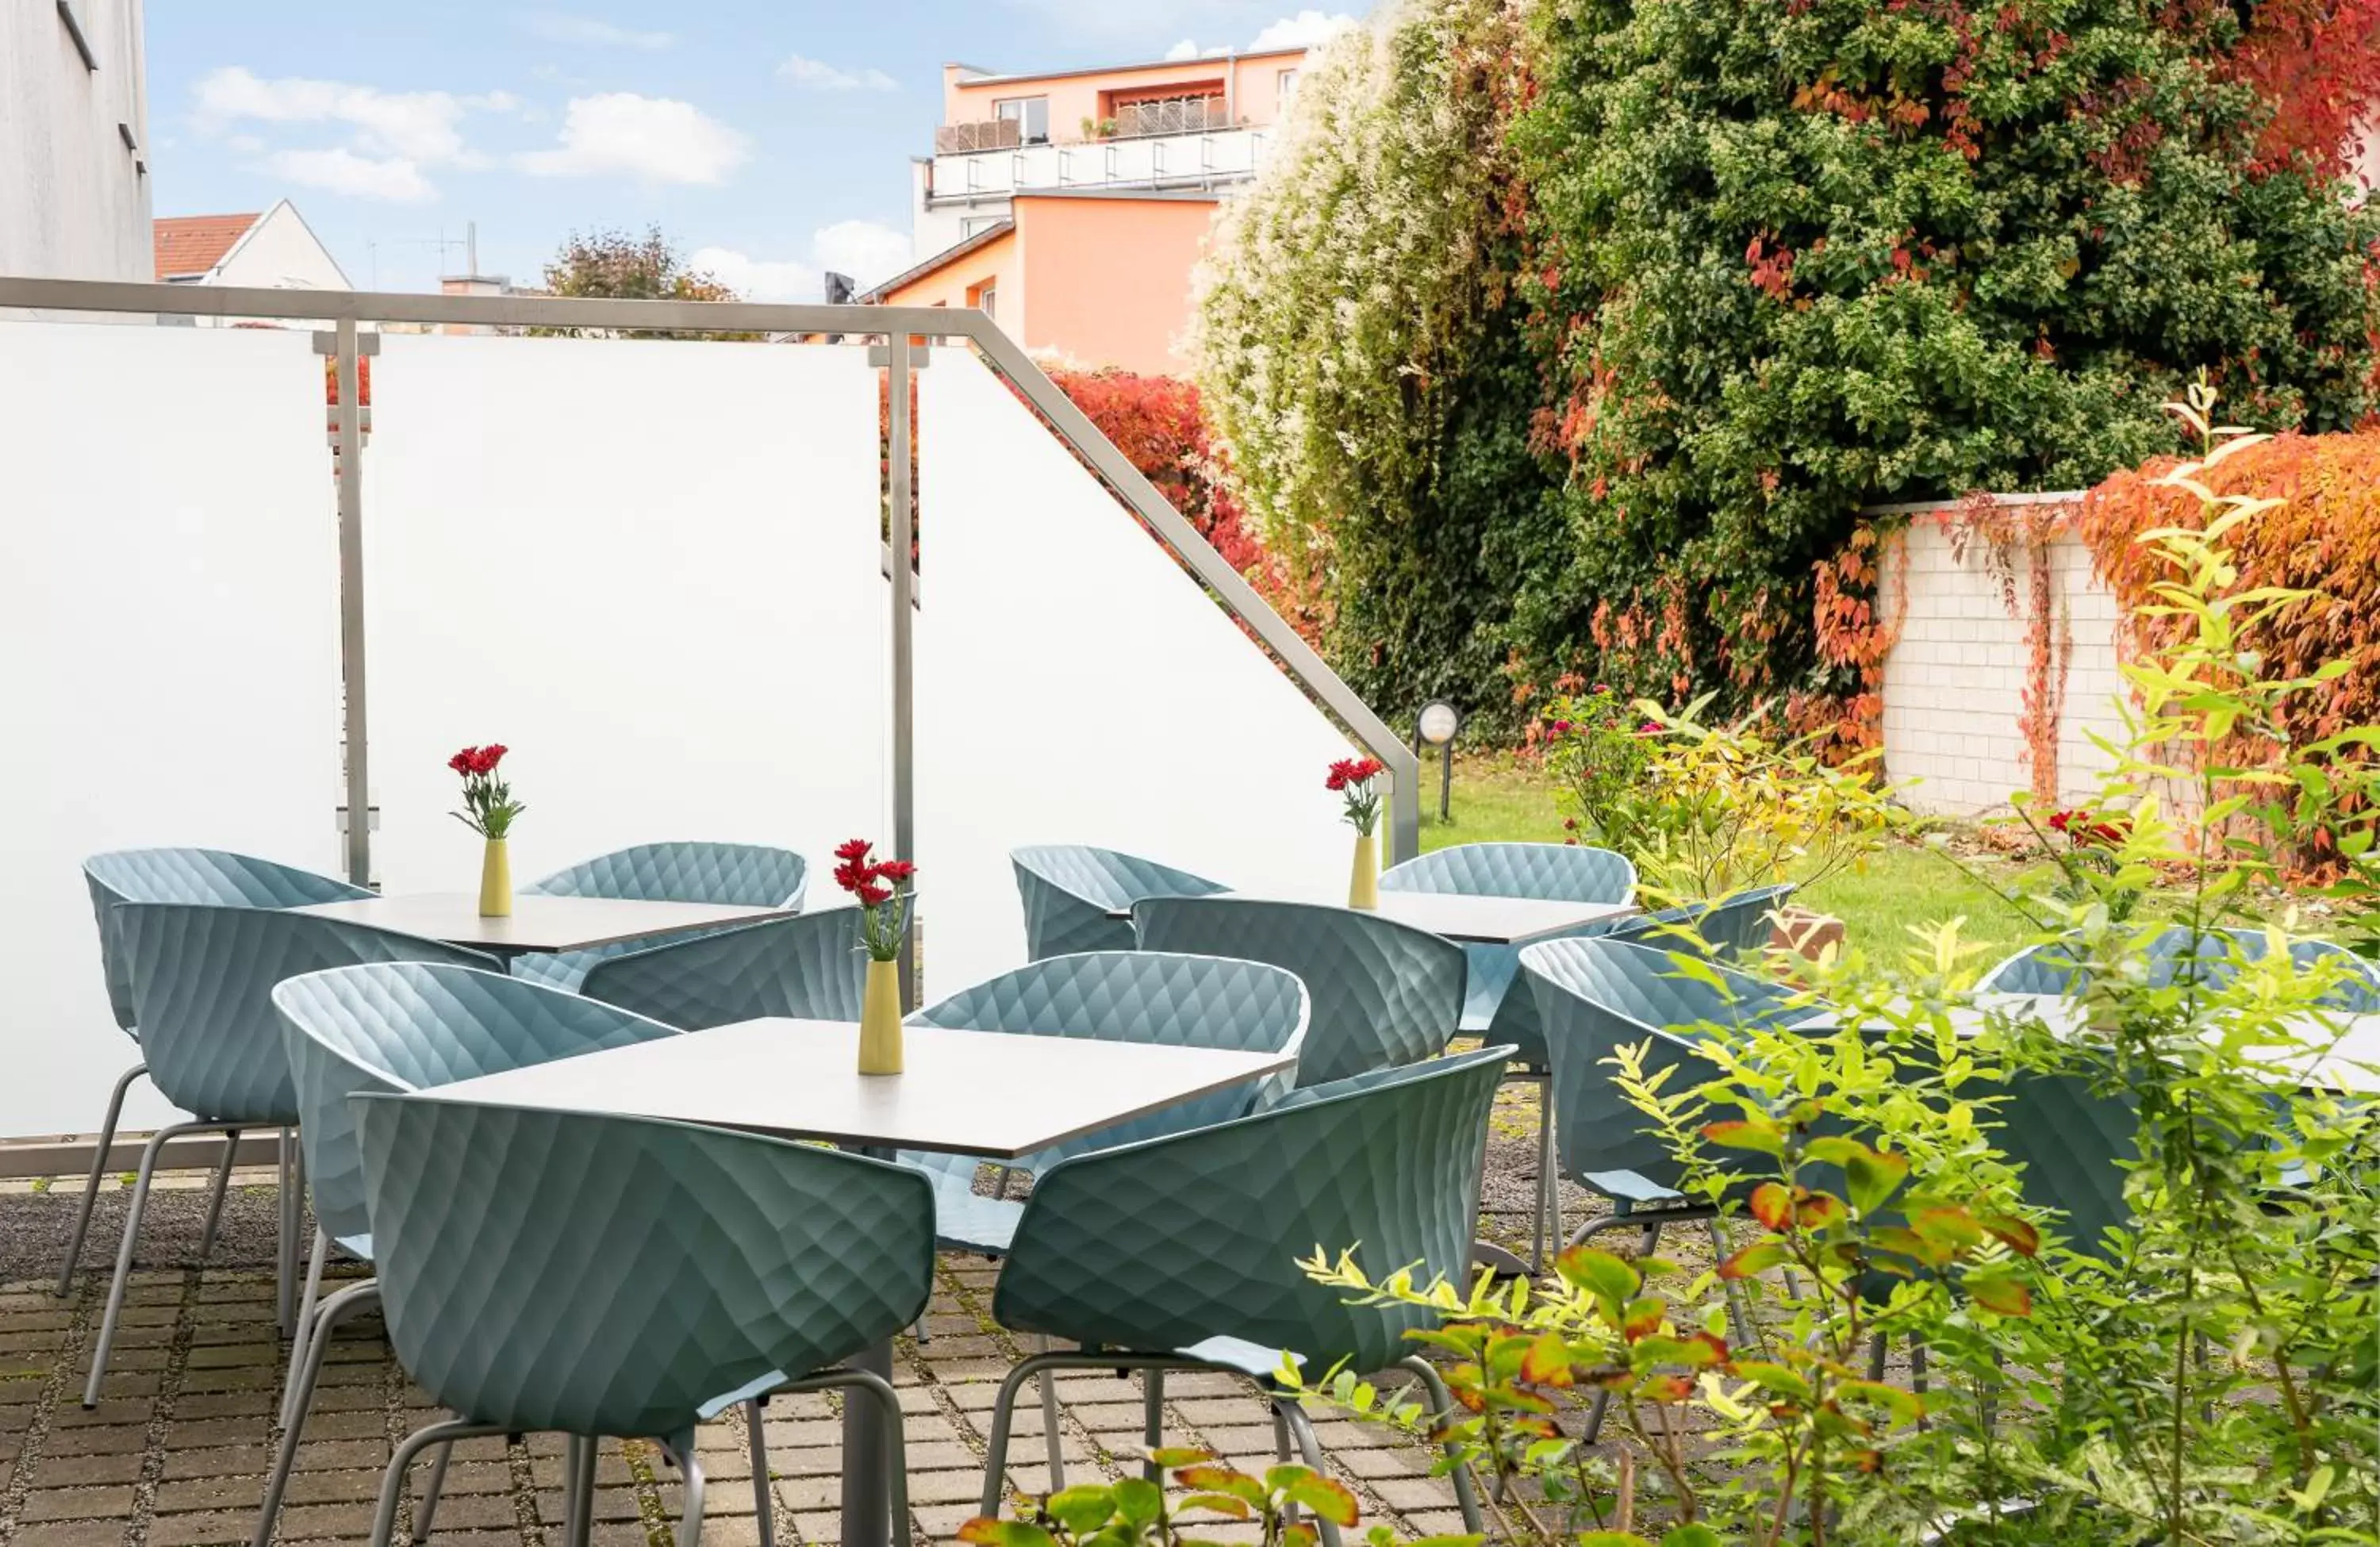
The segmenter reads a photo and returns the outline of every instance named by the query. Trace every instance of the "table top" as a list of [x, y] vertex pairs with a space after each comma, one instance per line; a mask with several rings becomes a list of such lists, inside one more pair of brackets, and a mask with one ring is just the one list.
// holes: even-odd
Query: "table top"
[[509, 918], [480, 918], [476, 892], [395, 895], [310, 905], [292, 910], [498, 952], [556, 952], [584, 949], [693, 929], [713, 928], [783, 917], [783, 909], [768, 907], [516, 894]]
[[768, 1017], [587, 1054], [425, 1090], [428, 1098], [664, 1118], [788, 1138], [828, 1139], [843, 1145], [968, 1153], [1010, 1160], [1169, 1105], [1293, 1066], [1297, 1055], [909, 1026], [905, 1029], [905, 1074], [859, 1076], [856, 1023]]
[[[2269, 1046], [2248, 1051], [2249, 1058], [2291, 1073], [2301, 1086], [2356, 1095], [2380, 1094], [2380, 1015], [2339, 1013], [2310, 1014], [2294, 1029], [2304, 1046]], [[2081, 1027], [2083, 1012], [2080, 1002], [2063, 995], [1990, 993], [1979, 995], [1977, 1005], [1955, 1008], [1950, 1017], [1954, 1030], [1969, 1036], [1982, 1030], [1988, 1014], [2034, 1017], [2061, 1037]], [[1822, 1012], [1798, 1024], [1815, 1029], [1832, 1026], [1833, 1016]]]
[[[1518, 944], [1562, 933], [1601, 920], [1637, 913], [1633, 903], [1597, 903], [1450, 893], [1381, 891], [1376, 915], [1460, 943]], [[1265, 899], [1343, 905], [1343, 898], [1297, 897]], [[1130, 908], [1110, 909], [1110, 918], [1130, 919]], [[1217, 895], [1249, 896], [1253, 894], [1225, 893]]]

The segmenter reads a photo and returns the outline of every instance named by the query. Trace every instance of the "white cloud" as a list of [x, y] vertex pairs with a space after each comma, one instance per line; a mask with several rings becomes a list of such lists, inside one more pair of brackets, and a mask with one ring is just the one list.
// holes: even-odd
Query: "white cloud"
[[707, 273], [747, 299], [771, 301], [816, 301], [821, 298], [824, 274], [830, 270], [852, 276], [861, 291], [905, 269], [911, 259], [908, 235], [877, 222], [854, 219], [830, 225], [813, 232], [807, 259], [766, 259], [726, 247], [710, 246], [694, 250], [687, 259], [689, 267]]
[[520, 104], [507, 92], [470, 96], [443, 91], [389, 92], [370, 86], [304, 78], [261, 79], [243, 67], [227, 67], [207, 74], [198, 82], [195, 118], [201, 129], [213, 132], [233, 122], [345, 124], [354, 131], [352, 149], [372, 157], [407, 159], [424, 164], [461, 161], [468, 155], [459, 127], [472, 112], [513, 113]]
[[779, 65], [776, 74], [803, 89], [835, 91], [863, 90], [883, 91], [897, 91], [897, 82], [884, 71], [872, 67], [847, 70], [795, 53]]
[[1195, 39], [1184, 38], [1171, 47], [1162, 57], [1168, 61], [1183, 61], [1198, 57], [1199, 50]]
[[1320, 44], [1342, 30], [1358, 25], [1357, 18], [1345, 13], [1327, 14], [1321, 10], [1308, 8], [1275, 21], [1262, 30], [1249, 46], [1252, 51]]
[[749, 141], [745, 135], [684, 102], [623, 91], [572, 99], [567, 104], [559, 149], [520, 154], [514, 159], [518, 169], [539, 176], [580, 176], [620, 172], [651, 182], [716, 184], [749, 156]]
[[812, 251], [820, 267], [850, 274], [863, 290], [909, 266], [912, 250], [910, 235], [875, 221], [851, 219], [822, 227], [813, 236]]
[[709, 274], [747, 300], [794, 302], [818, 300], [821, 292], [821, 271], [801, 261], [769, 261], [757, 259], [740, 251], [720, 247], [706, 247], [694, 250], [687, 259], [687, 267]]
[[603, 20], [552, 11], [536, 11], [521, 18], [524, 28], [535, 36], [562, 43], [605, 47], [625, 47], [643, 50], [656, 50], [671, 46], [675, 38], [669, 32], [633, 30]]
[[436, 191], [411, 159], [400, 157], [374, 158], [359, 155], [343, 147], [325, 150], [283, 151], [270, 155], [263, 164], [267, 170], [290, 182], [349, 196], [403, 202], [419, 202], [435, 197]]

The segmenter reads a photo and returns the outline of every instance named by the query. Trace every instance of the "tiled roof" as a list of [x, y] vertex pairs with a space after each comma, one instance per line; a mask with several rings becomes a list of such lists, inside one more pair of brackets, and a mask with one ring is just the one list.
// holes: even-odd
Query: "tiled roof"
[[160, 218], [152, 222], [154, 277], [159, 280], [202, 274], [213, 268], [261, 217], [261, 213]]

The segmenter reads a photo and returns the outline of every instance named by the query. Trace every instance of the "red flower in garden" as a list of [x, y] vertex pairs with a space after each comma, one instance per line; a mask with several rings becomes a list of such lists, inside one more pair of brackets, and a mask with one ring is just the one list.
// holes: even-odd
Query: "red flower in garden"
[[1568, 734], [1572, 728], [1572, 722], [1563, 719], [1552, 721], [1549, 727], [1549, 736], [1557, 737]]

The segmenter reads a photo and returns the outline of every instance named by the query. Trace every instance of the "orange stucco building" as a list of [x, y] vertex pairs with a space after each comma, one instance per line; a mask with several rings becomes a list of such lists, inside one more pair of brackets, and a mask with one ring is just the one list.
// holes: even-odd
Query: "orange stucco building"
[[1270, 132], [1294, 94], [1302, 47], [1025, 76], [997, 75], [960, 64], [945, 67], [943, 116], [932, 155], [915, 162], [915, 250], [929, 256], [862, 298], [883, 303], [979, 307], [1027, 347], [1087, 366], [1112, 366], [1145, 373], [1182, 374], [1187, 368], [1177, 348], [1189, 317], [1190, 278], [1219, 201], [1254, 178]]

